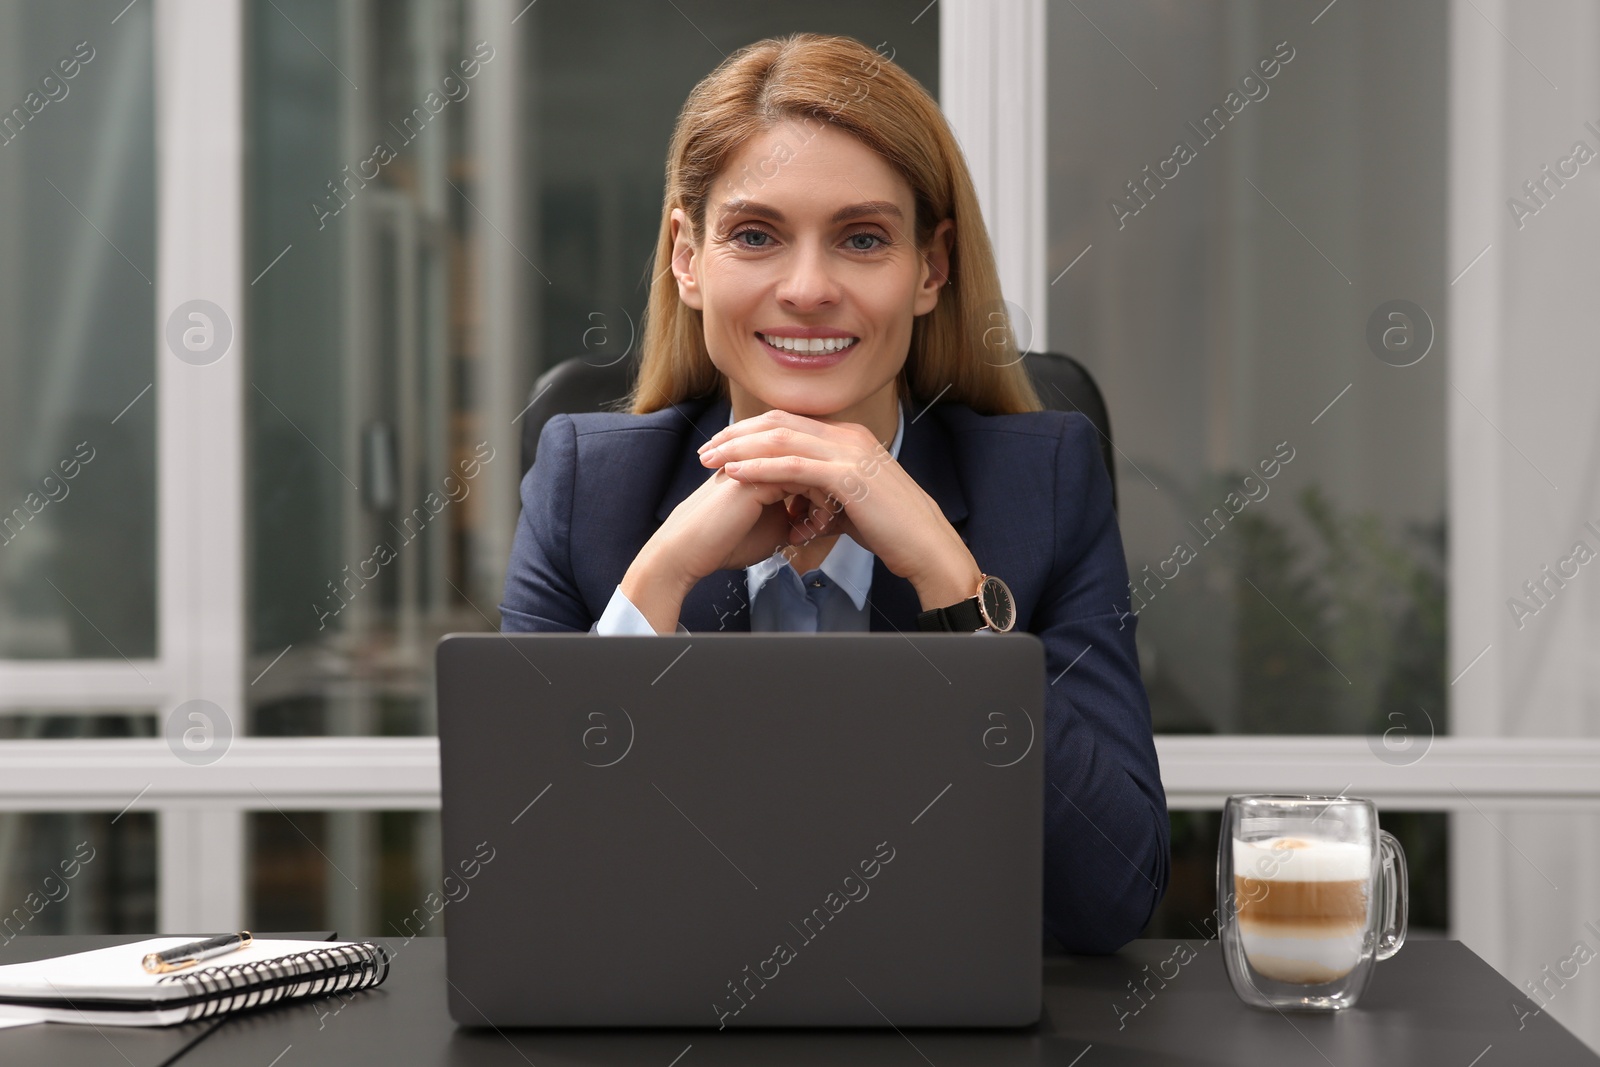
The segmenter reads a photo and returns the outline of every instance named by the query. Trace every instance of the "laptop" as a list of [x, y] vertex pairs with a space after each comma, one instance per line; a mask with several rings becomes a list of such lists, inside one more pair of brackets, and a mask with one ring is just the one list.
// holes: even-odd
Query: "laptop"
[[449, 634], [436, 647], [442, 785], [443, 904], [450, 1014], [465, 1027], [1023, 1027], [1041, 1018], [1044, 645], [1033, 634], [868, 633], [607, 636], [587, 634]]

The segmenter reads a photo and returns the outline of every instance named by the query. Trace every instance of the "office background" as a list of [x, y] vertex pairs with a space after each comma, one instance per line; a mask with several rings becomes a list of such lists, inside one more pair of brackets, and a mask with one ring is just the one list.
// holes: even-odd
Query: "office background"
[[[1600, 919], [1600, 679], [1593, 664], [1600, 591], [1587, 559], [1600, 551], [1594, 312], [1600, 191], [1600, 8], [1583, 0], [1197, 2], [1022, 0], [757, 5], [728, 0], [5, 0], [0, 12], [0, 942], [22, 933], [328, 927], [351, 935], [440, 930], [423, 903], [440, 879], [431, 648], [443, 632], [492, 629], [515, 522], [519, 420], [535, 376], [563, 359], [620, 360], [638, 342], [671, 124], [689, 88], [736, 46], [795, 29], [849, 34], [893, 57], [942, 101], [977, 179], [1021, 346], [1072, 353], [1095, 374], [1110, 403], [1125, 546], [1140, 594], [1140, 652], [1173, 809], [1174, 883], [1148, 933], [1182, 937], [1211, 916], [1217, 808], [1233, 791], [1347, 792], [1375, 797], [1411, 857], [1414, 934], [1457, 936], [1520, 986], [1559, 970]], [[1582, 968], [1549, 996], [1549, 1012], [1600, 1047], [1600, 978]], [[37, 911], [23, 903], [64, 860], [93, 854]]]

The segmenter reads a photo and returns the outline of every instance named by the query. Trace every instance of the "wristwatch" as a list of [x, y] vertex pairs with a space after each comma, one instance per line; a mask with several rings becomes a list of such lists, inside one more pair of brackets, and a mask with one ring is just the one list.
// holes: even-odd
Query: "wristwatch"
[[1012, 628], [1015, 618], [1014, 601], [1010, 590], [1002, 580], [996, 576], [982, 575], [975, 596], [951, 606], [931, 609], [917, 614], [919, 630], [963, 632], [975, 631], [986, 627], [995, 632], [1006, 632]]

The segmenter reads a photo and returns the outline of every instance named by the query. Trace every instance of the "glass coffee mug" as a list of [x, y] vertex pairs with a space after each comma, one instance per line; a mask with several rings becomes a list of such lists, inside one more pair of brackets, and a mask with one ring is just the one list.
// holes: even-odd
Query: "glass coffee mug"
[[1407, 873], [1403, 851], [1394, 836], [1380, 829], [1374, 802], [1362, 798], [1287, 795], [1235, 795], [1225, 802], [1219, 845], [1218, 886], [1220, 939], [1227, 971], [1235, 992], [1248, 1004], [1285, 1010], [1334, 1011], [1354, 1005], [1367, 985], [1375, 962], [1393, 956], [1404, 942], [1407, 922]]

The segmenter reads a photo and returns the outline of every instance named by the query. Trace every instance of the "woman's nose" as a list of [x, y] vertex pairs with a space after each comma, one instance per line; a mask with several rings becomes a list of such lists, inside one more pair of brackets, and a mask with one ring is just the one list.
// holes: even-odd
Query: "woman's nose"
[[831, 271], [826, 252], [821, 250], [802, 250], [790, 259], [789, 268], [778, 289], [777, 296], [781, 302], [801, 312], [836, 302], [839, 296], [838, 284]]

